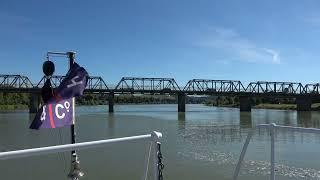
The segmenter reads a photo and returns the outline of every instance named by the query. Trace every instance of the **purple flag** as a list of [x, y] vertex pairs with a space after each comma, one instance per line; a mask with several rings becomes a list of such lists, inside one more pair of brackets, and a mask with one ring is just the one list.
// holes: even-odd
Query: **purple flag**
[[[53, 97], [49, 97], [47, 102], [43, 105], [37, 113], [34, 120], [30, 126], [31, 129], [48, 128], [52, 128], [61, 127], [73, 124], [74, 119], [74, 115], [75, 109], [74, 111], [75, 102], [73, 101], [73, 97], [81, 96], [87, 84], [88, 78], [88, 74], [86, 70], [82, 67], [75, 63], [74, 63], [64, 79], [62, 81], [58, 88], [57, 88]], [[42, 88], [45, 89], [45, 86]]]
[[86, 70], [82, 67], [81, 67], [76, 63], [74, 63], [64, 79], [62, 81], [56, 91], [56, 95], [58, 99], [66, 99], [71, 97], [75, 97], [83, 95], [83, 92], [87, 84], [88, 78], [88, 74]]
[[35, 118], [30, 127], [31, 129], [48, 128], [54, 128], [61, 127], [74, 124], [73, 123], [74, 117], [74, 105], [73, 98], [69, 98], [69, 99], [58, 101], [60, 102], [49, 102], [42, 106], [36, 115]]

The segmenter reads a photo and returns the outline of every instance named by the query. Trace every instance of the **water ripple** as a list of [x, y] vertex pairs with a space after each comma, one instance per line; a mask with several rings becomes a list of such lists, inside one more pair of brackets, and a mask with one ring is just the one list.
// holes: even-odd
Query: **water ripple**
[[[178, 155], [184, 158], [190, 159], [191, 158], [198, 160], [204, 161], [213, 162], [219, 165], [225, 165], [227, 164], [235, 166], [237, 162], [238, 158], [235, 154], [223, 152], [212, 152], [209, 154], [200, 153], [196, 152], [178, 152]], [[320, 178], [320, 171], [315, 169], [309, 168], [305, 168], [297, 167], [281, 164], [276, 163], [275, 167], [276, 169], [276, 175], [284, 176], [286, 177], [298, 179], [302, 179], [319, 180]], [[243, 175], [253, 175], [266, 176], [270, 175], [270, 162], [266, 161], [245, 160], [242, 164], [240, 174]]]

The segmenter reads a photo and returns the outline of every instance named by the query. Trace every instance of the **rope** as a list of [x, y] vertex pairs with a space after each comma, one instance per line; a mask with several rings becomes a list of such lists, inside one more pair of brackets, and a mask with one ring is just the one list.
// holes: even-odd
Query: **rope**
[[[66, 155], [65, 152], [61, 152], [62, 159], [64, 167], [64, 169], [67, 169], [67, 164], [65, 163], [67, 163], [66, 159]], [[63, 142], [63, 137], [61, 131], [61, 129], [59, 129], [59, 143], [62, 144]]]
[[145, 165], [146, 163], [145, 171], [144, 175], [143, 180], [147, 180], [149, 168], [150, 156], [151, 156], [152, 144], [154, 142], [150, 142], [149, 151], [148, 149], [148, 154], [147, 155], [149, 156], [145, 157], [146, 161], [146, 162]]
[[[63, 140], [61, 133], [61, 129], [60, 128], [58, 129], [52, 129], [54, 130], [50, 131], [51, 137], [55, 137], [55, 138], [58, 142], [58, 144], [62, 144], [62, 140]], [[57, 154], [59, 162], [60, 160], [59, 164], [61, 162], [63, 166], [64, 171], [67, 168], [66, 161], [65, 153], [64, 152], [60, 152], [58, 153]]]

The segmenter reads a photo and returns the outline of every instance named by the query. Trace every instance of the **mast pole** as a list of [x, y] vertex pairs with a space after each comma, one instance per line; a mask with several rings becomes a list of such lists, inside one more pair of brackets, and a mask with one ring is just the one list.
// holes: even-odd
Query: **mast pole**
[[[84, 174], [80, 169], [80, 162], [78, 158], [77, 154], [75, 150], [74, 150], [72, 151], [71, 152], [71, 170], [68, 176], [70, 178], [73, 180], [80, 180], [78, 179], [84, 175]], [[71, 126], [70, 127], [71, 139], [71, 143], [74, 144], [76, 143], [76, 139], [75, 124], [75, 99], [74, 97], [72, 98], [73, 104], [73, 122]], [[69, 70], [70, 70], [75, 61], [75, 52], [67, 52], [67, 55], [69, 59]]]
[[[84, 176], [84, 174], [80, 168], [80, 162], [78, 158], [77, 154], [75, 150], [72, 150], [71, 153], [71, 167], [68, 177], [73, 180], [80, 180], [78, 179]], [[49, 52], [51, 51], [47, 52], [47, 60], [49, 60], [49, 55], [63, 56], [66, 57], [67, 55], [69, 62], [69, 71], [70, 71], [75, 62], [75, 52], [70, 51], [68, 52]], [[72, 120], [73, 122], [70, 127], [71, 143], [71, 144], [75, 144], [76, 142], [75, 122], [75, 97], [72, 98], [72, 102], [73, 116], [72, 114], [73, 119]]]
[[[76, 141], [75, 124], [74, 126], [75, 122], [75, 117], [73, 117], [74, 119], [73, 118], [73, 123], [70, 127], [71, 137], [71, 142], [73, 145]], [[67, 52], [67, 53], [69, 60], [69, 70], [70, 70], [75, 61], [75, 52]], [[76, 156], [76, 151], [73, 151], [71, 152], [72, 156]], [[74, 101], [75, 100], [74, 97], [72, 100]], [[72, 110], [75, 111], [75, 108]], [[74, 104], [74, 103], [73, 101], [73, 106]]]

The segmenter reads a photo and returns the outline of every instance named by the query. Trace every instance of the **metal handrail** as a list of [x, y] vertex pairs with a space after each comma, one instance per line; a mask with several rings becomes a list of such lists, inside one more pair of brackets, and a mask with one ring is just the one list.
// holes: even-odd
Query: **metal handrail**
[[111, 144], [129, 141], [143, 140], [142, 139], [151, 141], [152, 142], [154, 151], [153, 155], [154, 161], [154, 180], [158, 180], [158, 172], [155, 170], [158, 168], [158, 164], [157, 160], [158, 158], [156, 150], [157, 148], [157, 144], [162, 136], [162, 133], [154, 131], [151, 134], [134, 136], [118, 138], [102, 140], [85, 142], [80, 143], [70, 144], [52, 146], [36, 148], [29, 149], [19, 150], [4, 152], [0, 152], [0, 160], [3, 160], [19, 158], [33, 156], [63, 152], [75, 150], [80, 150], [101, 147], [107, 144]]
[[271, 143], [271, 157], [270, 162], [271, 160], [270, 176], [270, 180], [275, 180], [275, 155], [274, 157], [275, 151], [275, 130], [278, 129], [293, 131], [307, 133], [311, 133], [320, 134], [320, 129], [312, 128], [307, 128], [297, 127], [287, 126], [277, 125], [274, 123], [270, 123], [272, 124], [260, 124], [251, 130], [247, 136], [247, 137], [240, 155], [239, 160], [236, 167], [235, 171], [233, 175], [233, 180], [236, 180], [239, 174], [240, 168], [242, 163], [249, 144], [250, 140], [252, 137], [255, 129], [258, 128], [263, 128], [270, 129]]

